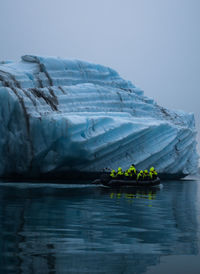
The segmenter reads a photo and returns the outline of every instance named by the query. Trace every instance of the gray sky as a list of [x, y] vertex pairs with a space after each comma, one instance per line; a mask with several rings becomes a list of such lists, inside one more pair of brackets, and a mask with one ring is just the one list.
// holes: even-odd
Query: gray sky
[[[34, 54], [50, 56], [59, 56], [65, 58], [72, 58], [84, 60], [109, 66], [115, 69], [125, 78], [132, 81], [136, 85], [143, 89], [146, 95], [153, 98], [164, 107], [183, 110], [195, 113], [197, 129], [200, 132], [200, 101], [200, 0], [33, 0], [0, 0], [0, 60], [18, 60], [23, 54]], [[200, 141], [200, 133], [197, 137]]]

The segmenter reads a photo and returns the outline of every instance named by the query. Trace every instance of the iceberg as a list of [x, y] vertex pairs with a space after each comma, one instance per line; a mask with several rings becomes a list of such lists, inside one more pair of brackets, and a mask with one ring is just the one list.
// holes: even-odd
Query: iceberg
[[123, 80], [116, 71], [108, 67], [77, 60], [68, 60], [59, 58], [24, 55], [19, 62], [0, 62], [0, 177], [17, 176], [40, 178], [48, 175], [52, 176], [72, 174], [89, 174], [101, 172], [107, 167], [115, 169], [119, 166], [126, 170], [133, 162], [139, 170], [154, 166], [160, 174], [180, 178], [197, 171], [198, 163], [198, 157], [196, 149], [196, 134], [194, 114], [181, 111], [169, 110], [160, 106], [152, 99], [144, 96], [144, 92], [129, 81]]

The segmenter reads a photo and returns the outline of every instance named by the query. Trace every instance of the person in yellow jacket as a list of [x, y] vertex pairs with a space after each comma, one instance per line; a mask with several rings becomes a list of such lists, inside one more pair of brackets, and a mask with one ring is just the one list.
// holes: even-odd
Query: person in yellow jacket
[[129, 177], [132, 177], [133, 176], [132, 171], [129, 167], [128, 171]]
[[150, 172], [152, 172], [156, 170], [154, 169], [156, 168], [152, 167], [150, 168]]
[[151, 167], [150, 169], [149, 176], [150, 174], [150, 179], [154, 180], [155, 179], [157, 178], [158, 173], [156, 172], [154, 167]]
[[150, 170], [149, 175], [150, 180], [153, 180], [153, 171], [152, 173]]
[[122, 178], [124, 174], [122, 171], [122, 168], [120, 167], [119, 166], [117, 174], [117, 178]]
[[141, 170], [137, 175], [137, 180], [139, 181], [143, 180], [143, 170]]
[[134, 164], [132, 164], [129, 169], [135, 172], [136, 172], [136, 169]]
[[130, 168], [124, 172], [125, 178], [128, 179], [132, 179], [132, 171], [130, 169]]
[[129, 169], [131, 172], [131, 174], [134, 180], [135, 179], [137, 178], [137, 172], [135, 167], [134, 164], [132, 164]]
[[148, 170], [144, 170], [143, 174], [143, 178], [145, 181], [149, 180], [149, 175]]
[[110, 177], [115, 178], [117, 177], [117, 172], [114, 170], [112, 170], [110, 174]]
[[130, 175], [129, 169], [128, 171], [127, 169], [124, 173], [126, 179], [129, 179]]

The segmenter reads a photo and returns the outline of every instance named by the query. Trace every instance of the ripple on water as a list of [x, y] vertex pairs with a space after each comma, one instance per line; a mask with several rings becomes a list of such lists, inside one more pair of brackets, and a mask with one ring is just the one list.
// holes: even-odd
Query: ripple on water
[[24, 273], [31, 273], [29, 269], [41, 269], [42, 273], [56, 272], [65, 274], [66, 266], [69, 272], [76, 273], [82, 269], [92, 269], [90, 273], [94, 273], [101, 269], [106, 273], [121, 273], [121, 265], [126, 269], [135, 269], [135, 273], [143, 273], [149, 265], [157, 264], [163, 255], [192, 254], [198, 254], [199, 250], [199, 186], [197, 181], [186, 182], [175, 181], [163, 183], [163, 189], [155, 189], [143, 190], [139, 189], [125, 190], [118, 190], [106, 189], [98, 186], [82, 185], [73, 185], [15, 184], [0, 184], [0, 212], [1, 250], [0, 257], [5, 263], [1, 268], [4, 272], [15, 273], [16, 269]]

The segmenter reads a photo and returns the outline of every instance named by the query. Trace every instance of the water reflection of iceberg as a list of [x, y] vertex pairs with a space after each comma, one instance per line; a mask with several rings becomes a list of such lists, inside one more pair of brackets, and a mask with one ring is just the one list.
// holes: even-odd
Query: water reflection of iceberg
[[0, 187], [0, 230], [2, 236], [0, 240], [1, 251], [0, 255], [2, 271], [12, 273], [16, 271], [20, 273], [97, 273], [143, 273], [149, 265], [154, 265], [158, 264], [162, 255], [183, 254], [198, 254], [198, 224], [197, 219], [199, 210], [197, 200], [197, 182], [171, 182], [166, 184], [163, 191], [158, 190], [151, 193], [139, 192], [134, 193], [106, 191], [100, 188], [56, 188], [52, 187], [38, 188], [21, 188], [4, 186]]

